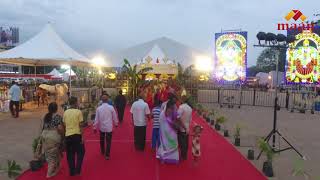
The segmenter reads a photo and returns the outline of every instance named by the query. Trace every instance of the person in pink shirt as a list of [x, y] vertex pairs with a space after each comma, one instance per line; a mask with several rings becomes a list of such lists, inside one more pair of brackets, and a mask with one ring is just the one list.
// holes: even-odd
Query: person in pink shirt
[[[117, 128], [118, 124], [118, 118], [115, 110], [114, 107], [108, 104], [108, 96], [104, 94], [102, 97], [102, 100], [103, 104], [97, 108], [95, 120], [93, 126], [93, 127], [95, 134], [98, 128], [100, 131], [100, 146], [101, 154], [104, 155], [107, 160], [111, 159], [110, 158], [110, 153], [112, 136], [113, 124], [113, 122]], [[106, 148], [105, 146], [106, 143]]]

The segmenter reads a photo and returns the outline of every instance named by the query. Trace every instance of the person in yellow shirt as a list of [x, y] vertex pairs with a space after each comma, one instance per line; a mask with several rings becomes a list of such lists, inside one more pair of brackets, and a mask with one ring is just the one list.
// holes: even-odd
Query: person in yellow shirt
[[77, 110], [78, 105], [78, 101], [76, 97], [71, 97], [69, 101], [70, 107], [70, 108], [65, 111], [63, 117], [63, 122], [65, 127], [66, 145], [66, 151], [68, 164], [69, 166], [69, 170], [70, 176], [80, 175], [81, 171], [82, 163], [84, 156], [85, 152], [84, 141], [82, 134], [82, 127], [83, 117], [82, 113], [78, 108]]

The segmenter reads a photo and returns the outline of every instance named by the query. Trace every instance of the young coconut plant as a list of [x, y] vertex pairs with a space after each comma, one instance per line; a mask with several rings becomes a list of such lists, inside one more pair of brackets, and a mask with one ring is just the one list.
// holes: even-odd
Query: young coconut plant
[[221, 126], [226, 120], [227, 119], [223, 116], [221, 116], [216, 119], [215, 129], [219, 131], [221, 130]]
[[5, 167], [0, 167], [0, 172], [3, 173], [7, 174], [8, 178], [13, 179], [20, 175], [20, 174], [22, 170], [21, 166], [20, 165], [15, 162], [17, 161], [12, 160], [8, 160], [7, 162], [7, 166]]
[[275, 154], [273, 150], [270, 146], [264, 139], [260, 138], [258, 142], [258, 146], [262, 153], [264, 153], [266, 155], [267, 159], [263, 164], [263, 168], [262, 170], [265, 176], [266, 175], [268, 177], [273, 177], [274, 175], [273, 168], [272, 164], [273, 160]]
[[45, 157], [43, 153], [42, 152], [42, 146], [41, 144], [39, 146], [39, 143], [41, 143], [41, 141], [41, 137], [36, 137], [38, 138], [33, 139], [32, 146], [32, 150], [34, 155], [34, 159], [29, 162], [30, 169], [33, 171], [35, 171], [41, 168], [45, 162]]
[[240, 146], [240, 136], [241, 128], [239, 124], [236, 124], [234, 135], [234, 145], [236, 146]]
[[305, 177], [303, 178], [307, 180], [311, 178], [310, 174], [308, 174], [304, 166], [304, 160], [299, 158], [300, 159], [296, 159], [294, 163], [294, 168], [292, 172], [292, 175], [296, 177]]

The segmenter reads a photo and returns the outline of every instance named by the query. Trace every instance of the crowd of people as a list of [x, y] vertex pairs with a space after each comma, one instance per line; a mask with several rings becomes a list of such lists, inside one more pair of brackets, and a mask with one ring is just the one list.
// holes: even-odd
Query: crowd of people
[[[134, 148], [138, 151], [144, 151], [146, 147], [146, 138], [148, 121], [152, 120], [152, 140], [151, 147], [155, 153], [155, 157], [163, 163], [177, 164], [181, 161], [186, 160], [188, 156], [190, 127], [192, 119], [192, 108], [188, 105], [186, 94], [183, 93], [178, 97], [170, 87], [164, 87], [163, 91], [156, 89], [150, 96], [151, 89], [148, 87], [147, 93], [140, 91], [138, 98], [130, 107], [131, 119], [124, 118], [124, 112], [127, 105], [127, 101], [121, 90], [113, 102], [110, 101], [109, 95], [105, 92], [101, 95], [100, 102], [97, 108], [92, 126], [93, 132], [95, 133], [99, 132], [100, 140], [100, 150], [101, 154], [106, 160], [110, 159], [111, 155], [112, 133], [114, 128], [125, 121], [131, 121], [133, 125], [134, 137]], [[66, 153], [70, 176], [80, 175], [83, 160], [85, 153], [85, 149], [82, 124], [83, 122], [83, 116], [81, 112], [78, 108], [78, 101], [76, 97], [70, 97], [69, 102], [70, 107], [64, 112], [63, 117], [57, 114], [58, 105], [54, 102], [50, 103], [48, 107], [48, 112], [44, 117], [41, 136], [43, 140], [43, 149], [48, 166], [47, 177], [55, 176], [58, 173], [63, 150], [67, 151]], [[202, 128], [198, 125], [193, 126], [193, 138], [198, 138], [192, 145], [193, 148], [192, 153], [195, 160], [200, 156], [199, 135]]]

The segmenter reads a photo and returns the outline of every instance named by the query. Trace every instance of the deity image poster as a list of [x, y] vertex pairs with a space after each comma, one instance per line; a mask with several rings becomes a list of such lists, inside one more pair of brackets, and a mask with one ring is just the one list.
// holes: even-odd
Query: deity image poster
[[247, 51], [247, 32], [229, 32], [227, 33], [215, 33], [215, 40], [215, 76], [217, 80], [232, 81], [245, 81], [246, 77], [246, 73]]
[[290, 44], [286, 54], [286, 75], [285, 73], [287, 83], [302, 83], [309, 84], [318, 83], [320, 80], [320, 73], [319, 75], [320, 67], [319, 65], [320, 61], [320, 46], [319, 48], [320, 42], [320, 37], [316, 34], [309, 31], [304, 31], [301, 33], [296, 35], [296, 41]]

